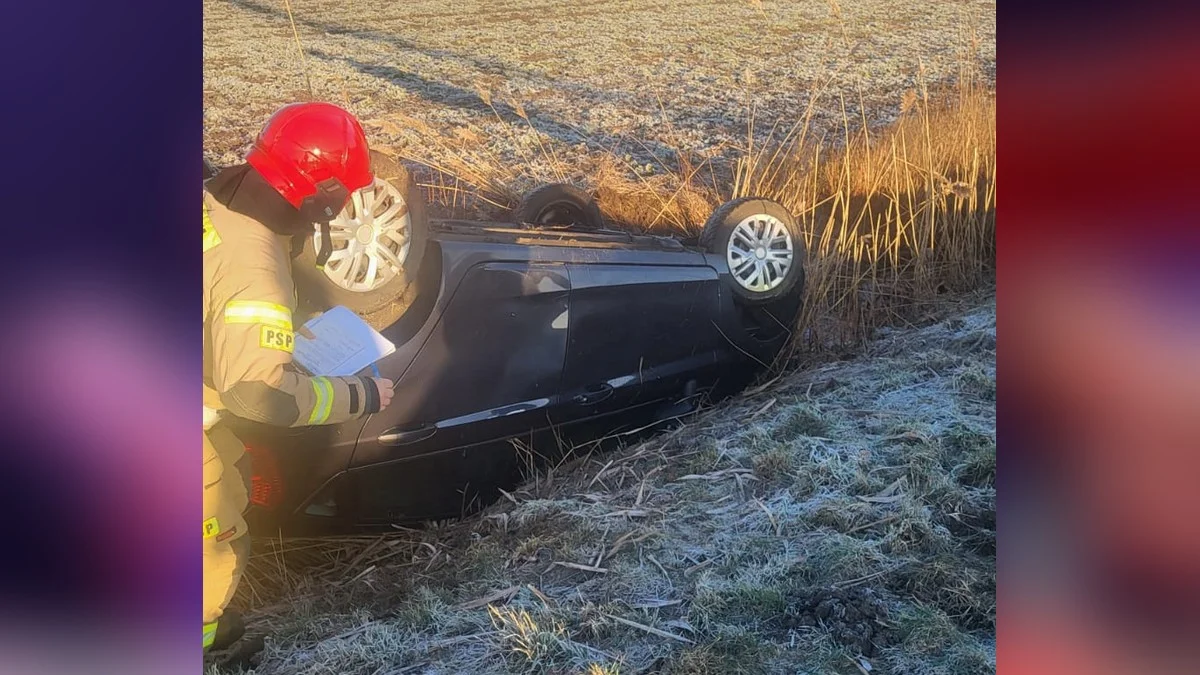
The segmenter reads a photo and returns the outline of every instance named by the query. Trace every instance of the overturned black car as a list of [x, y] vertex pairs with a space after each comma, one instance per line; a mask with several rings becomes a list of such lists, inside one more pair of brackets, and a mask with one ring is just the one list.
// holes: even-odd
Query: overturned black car
[[804, 279], [804, 245], [791, 215], [774, 201], [752, 198], [734, 200], [717, 209], [695, 242], [606, 230], [594, 200], [568, 185], [550, 184], [530, 193], [514, 213], [513, 224], [427, 220], [420, 193], [403, 168], [385, 155], [373, 153], [376, 183], [357, 193], [330, 226], [334, 252], [322, 269], [315, 266], [315, 236], [298, 244], [294, 271], [301, 308], [316, 311], [340, 304], [357, 311], [398, 347], [377, 365], [383, 377], [395, 380], [395, 397], [386, 411], [338, 426], [286, 430], [232, 420], [252, 459], [251, 508], [246, 517], [255, 533], [317, 533], [453, 517], [489, 501], [524, 468], [512, 442], [550, 454], [575, 438], [591, 438], [680, 416], [704, 400], [736, 392], [761, 372], [787, 342], [799, 308]]

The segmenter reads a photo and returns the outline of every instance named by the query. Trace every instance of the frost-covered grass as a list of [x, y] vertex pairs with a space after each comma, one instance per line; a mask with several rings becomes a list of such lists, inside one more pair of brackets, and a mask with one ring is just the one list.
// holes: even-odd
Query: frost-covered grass
[[267, 115], [277, 106], [313, 95], [346, 105], [369, 124], [372, 141], [408, 156], [444, 165], [448, 151], [430, 138], [429, 129], [453, 133], [502, 162], [521, 166], [530, 180], [589, 174], [599, 162], [615, 156], [625, 169], [659, 173], [676, 150], [731, 160], [743, 151], [751, 116], [758, 141], [766, 139], [773, 125], [789, 126], [801, 115], [819, 90], [824, 92], [814, 118], [821, 131], [840, 134], [844, 104], [850, 119], [882, 124], [895, 120], [913, 90], [957, 79], [965, 59], [980, 66], [989, 82], [995, 79], [995, 1], [987, 0], [949, 2], [804, 0], [751, 3], [725, 0], [521, 0], [504, 2], [421, 0], [399, 3], [358, 0], [297, 0], [291, 3], [300, 50], [283, 3], [275, 0], [204, 0], [205, 151], [219, 163], [235, 162]]
[[884, 331], [859, 358], [794, 371], [625, 449], [566, 462], [479, 514], [460, 522], [386, 536], [260, 544], [240, 601], [252, 605], [251, 624], [271, 635], [257, 673], [639, 673], [857, 673], [864, 660], [877, 673], [981, 673], [995, 670], [995, 412], [986, 387], [962, 387], [962, 380], [995, 382], [995, 301], [984, 297], [942, 321], [919, 329]]

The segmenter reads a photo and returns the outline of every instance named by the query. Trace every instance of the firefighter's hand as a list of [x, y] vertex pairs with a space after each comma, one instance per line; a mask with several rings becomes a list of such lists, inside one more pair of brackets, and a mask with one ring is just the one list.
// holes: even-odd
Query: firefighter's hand
[[380, 399], [380, 410], [386, 409], [390, 403], [393, 396], [393, 383], [391, 380], [382, 378], [372, 378], [374, 381], [378, 390]]

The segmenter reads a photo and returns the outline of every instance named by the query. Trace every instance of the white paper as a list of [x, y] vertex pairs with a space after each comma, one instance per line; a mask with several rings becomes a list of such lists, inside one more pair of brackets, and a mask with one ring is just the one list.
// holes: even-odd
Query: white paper
[[303, 325], [316, 339], [305, 338], [298, 330], [295, 336], [293, 360], [311, 374], [321, 376], [351, 376], [357, 374], [381, 358], [395, 352], [395, 346], [348, 308], [338, 305]]

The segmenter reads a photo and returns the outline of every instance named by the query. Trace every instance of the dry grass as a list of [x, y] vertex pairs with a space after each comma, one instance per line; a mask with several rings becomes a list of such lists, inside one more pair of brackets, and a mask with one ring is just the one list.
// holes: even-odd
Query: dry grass
[[996, 185], [994, 96], [967, 80], [956, 90], [934, 98], [924, 91], [900, 120], [874, 134], [864, 125], [851, 132], [848, 118], [844, 143], [832, 149], [810, 139], [803, 124], [787, 133], [782, 144], [749, 153], [738, 165], [734, 196], [759, 195], [780, 201], [799, 217], [810, 259], [807, 274], [808, 291], [800, 325], [808, 345], [865, 341], [875, 327], [913, 321], [946, 296], [989, 285], [994, 278]]
[[[934, 93], [923, 87], [908, 91], [899, 120], [875, 129], [864, 119], [851, 119], [841, 99], [842, 129], [837, 136], [816, 135], [810, 114], [822, 103], [821, 92], [812, 93], [808, 113], [789, 127], [776, 126], [758, 144], [752, 118], [745, 144], [732, 164], [674, 151], [674, 161], [639, 167], [624, 157], [606, 156], [586, 174], [574, 174], [545, 144], [535, 143], [528, 161], [511, 165], [489, 151], [473, 132], [427, 133], [442, 163], [416, 157], [405, 158], [423, 166], [428, 197], [443, 215], [503, 220], [525, 187], [544, 181], [570, 181], [592, 190], [608, 220], [626, 230], [697, 236], [711, 212], [724, 200], [758, 195], [779, 201], [796, 216], [808, 254], [806, 302], [796, 332], [801, 348], [862, 345], [878, 326], [919, 322], [948, 297], [993, 283], [995, 255], [996, 166], [995, 99], [965, 61], [955, 87]], [[523, 114], [521, 127], [507, 127], [514, 135], [537, 131]], [[479, 94], [501, 120], [488, 93]], [[550, 167], [545, 173], [531, 174], [532, 167]]]

